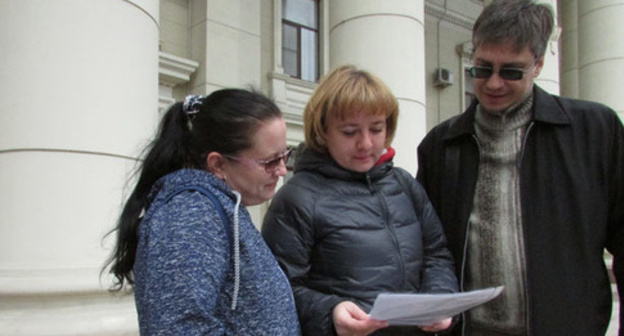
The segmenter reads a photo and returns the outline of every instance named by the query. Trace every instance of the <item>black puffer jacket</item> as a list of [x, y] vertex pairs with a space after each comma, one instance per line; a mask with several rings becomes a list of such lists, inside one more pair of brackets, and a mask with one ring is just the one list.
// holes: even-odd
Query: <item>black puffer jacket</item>
[[[341, 168], [328, 156], [305, 150], [299, 157], [294, 176], [275, 196], [265, 218], [262, 229], [263, 235], [291, 282], [304, 335], [334, 335], [332, 311], [339, 302], [351, 300], [368, 312], [376, 296], [382, 292], [457, 292], [457, 283], [453, 270], [453, 265], [440, 222], [422, 188], [405, 170], [394, 168], [391, 161], [376, 166], [367, 173], [357, 173]], [[374, 335], [418, 335], [416, 328], [386, 328]]]

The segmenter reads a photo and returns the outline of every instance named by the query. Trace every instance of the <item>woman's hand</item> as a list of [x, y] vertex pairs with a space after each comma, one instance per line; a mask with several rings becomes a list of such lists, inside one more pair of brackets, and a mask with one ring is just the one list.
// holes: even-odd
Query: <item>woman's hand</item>
[[388, 322], [372, 319], [359, 307], [354, 303], [349, 301], [345, 301], [337, 304], [333, 311], [333, 322], [338, 336], [365, 336], [377, 330], [388, 326]]
[[448, 329], [451, 326], [452, 322], [452, 318], [448, 318], [443, 320], [442, 320], [426, 326], [419, 326], [421, 330], [428, 332], [436, 332]]

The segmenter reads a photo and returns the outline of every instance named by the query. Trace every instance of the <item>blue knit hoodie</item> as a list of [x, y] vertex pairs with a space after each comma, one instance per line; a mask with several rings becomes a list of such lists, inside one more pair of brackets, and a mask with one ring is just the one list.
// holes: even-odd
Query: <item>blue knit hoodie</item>
[[[163, 177], [153, 186], [139, 230], [139, 240], [134, 268], [135, 283], [134, 288], [141, 335], [300, 335], [292, 291], [286, 278], [254, 225], [246, 209], [240, 206], [240, 195], [210, 173], [202, 170], [182, 169]], [[216, 207], [208, 197], [197, 191], [187, 190], [170, 197], [178, 189], [187, 186], [199, 186], [213, 193], [222, 205], [232, 229], [230, 235], [221, 221]]]

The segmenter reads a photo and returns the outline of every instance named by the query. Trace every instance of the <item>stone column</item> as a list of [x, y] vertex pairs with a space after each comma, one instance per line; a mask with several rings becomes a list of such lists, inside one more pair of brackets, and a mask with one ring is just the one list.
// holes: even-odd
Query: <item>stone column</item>
[[561, 29], [557, 22], [557, 0], [540, 0], [539, 3], [549, 4], [553, 11], [555, 24], [553, 33], [546, 49], [544, 66], [539, 77], [536, 78], [535, 82], [542, 88], [552, 94], [558, 95], [560, 91], [560, 86], [559, 81], [560, 77], [559, 62], [559, 38]]
[[129, 192], [124, 186], [141, 148], [153, 134], [157, 120], [158, 84], [158, 0], [128, 0], [92, 1], [74, 0], [40, 1], [1, 0], [0, 8], [0, 335], [123, 335], [136, 333], [137, 325], [132, 296], [113, 297], [105, 291], [109, 284], [108, 277], [101, 278], [99, 273], [112, 245], [112, 239], [103, 240], [104, 234], [113, 228], [124, 198]]
[[562, 31], [561, 34], [561, 62], [560, 66], [561, 70], [561, 95], [565, 97], [574, 98], [578, 98], [579, 73], [578, 62], [578, 27], [577, 0], [560, 0], [559, 5]]
[[624, 31], [621, 21], [624, 16], [624, 0], [611, 0], [607, 1], [578, 1], [578, 40], [579, 98], [597, 101], [605, 104], [617, 111], [621, 118], [624, 117], [624, 102], [621, 98], [622, 94], [621, 83], [624, 76], [624, 45], [621, 37]]
[[399, 123], [395, 139], [401, 139], [392, 144], [397, 152], [394, 162], [398, 166], [403, 167], [415, 175], [416, 169], [416, 148], [426, 133], [424, 17], [424, 5], [422, 0], [357, 0], [335, 0], [329, 2], [329, 53], [330, 69], [345, 64], [352, 64], [377, 75], [388, 85], [398, 99], [400, 107]]

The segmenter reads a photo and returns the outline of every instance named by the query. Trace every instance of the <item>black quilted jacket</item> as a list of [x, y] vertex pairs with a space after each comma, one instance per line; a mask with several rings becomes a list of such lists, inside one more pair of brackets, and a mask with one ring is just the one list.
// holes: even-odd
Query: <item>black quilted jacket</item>
[[[457, 283], [453, 270], [453, 265], [440, 222], [422, 188], [409, 173], [388, 162], [377, 165], [367, 173], [357, 173], [343, 169], [327, 156], [304, 150], [299, 157], [294, 176], [278, 192], [272, 201], [262, 227], [263, 235], [291, 282], [304, 335], [333, 335], [332, 309], [340, 302], [350, 299], [368, 312], [377, 294], [383, 292], [457, 292]], [[374, 335], [420, 335], [417, 328], [386, 328]]]

